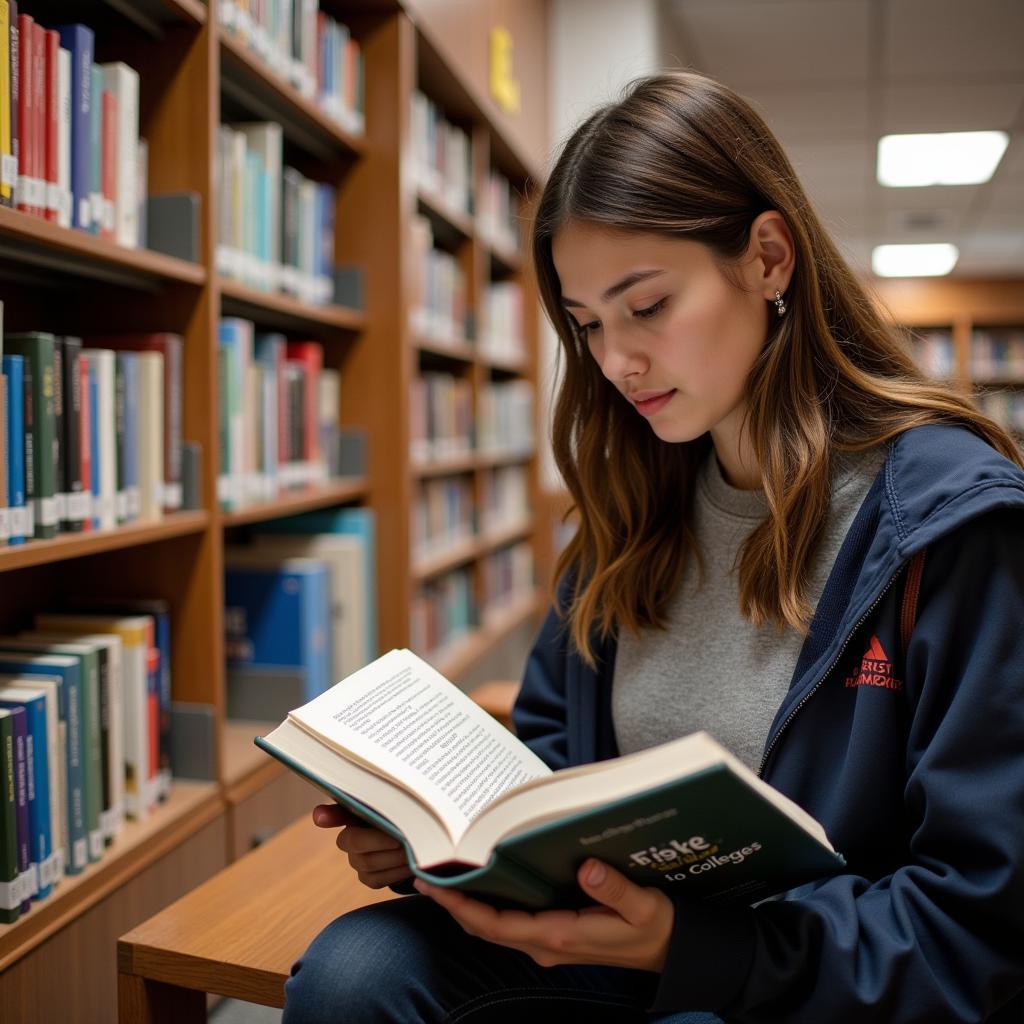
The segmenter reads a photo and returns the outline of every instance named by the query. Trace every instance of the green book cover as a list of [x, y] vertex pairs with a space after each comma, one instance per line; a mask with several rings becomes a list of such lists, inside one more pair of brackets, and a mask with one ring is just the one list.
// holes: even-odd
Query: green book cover
[[34, 500], [35, 537], [40, 540], [54, 537], [58, 531], [59, 518], [56, 498], [57, 470], [59, 459], [56, 424], [54, 364], [54, 335], [42, 332], [29, 332], [20, 334], [8, 334], [5, 339], [6, 348], [9, 353], [23, 356], [32, 373], [33, 441], [32, 461], [35, 491]]
[[832, 849], [821, 825], [703, 732], [618, 758], [553, 772], [523, 744], [434, 669], [407, 650], [390, 652], [289, 714], [283, 723], [255, 743], [337, 800], [404, 843], [416, 874], [435, 884], [454, 887], [491, 902], [535, 909], [582, 906], [586, 900], [576, 881], [577, 870], [591, 856], [610, 864], [637, 884], [704, 901], [750, 903], [842, 869], [844, 859]]
[[16, 882], [18, 875], [13, 721], [10, 711], [0, 709], [0, 923], [12, 923], [18, 919], [21, 901], [18, 896]]

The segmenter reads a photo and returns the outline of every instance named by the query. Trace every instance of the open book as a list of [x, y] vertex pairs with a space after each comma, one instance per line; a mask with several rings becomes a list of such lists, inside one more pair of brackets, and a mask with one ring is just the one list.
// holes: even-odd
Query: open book
[[696, 733], [663, 745], [612, 760], [553, 772], [527, 747], [439, 673], [408, 650], [393, 650], [291, 713], [281, 725], [254, 742], [340, 802], [405, 844], [414, 873], [435, 884], [453, 886], [489, 901], [533, 908], [580, 905], [585, 899], [574, 876], [590, 855], [613, 865], [639, 884], [658, 886], [701, 898], [752, 901], [839, 870], [845, 862], [831, 847], [820, 824], [789, 799], [770, 787], [705, 733]]

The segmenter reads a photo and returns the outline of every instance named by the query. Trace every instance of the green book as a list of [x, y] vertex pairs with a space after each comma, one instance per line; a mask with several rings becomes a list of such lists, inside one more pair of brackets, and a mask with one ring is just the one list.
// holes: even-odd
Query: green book
[[395, 649], [291, 713], [257, 745], [406, 846], [413, 872], [433, 884], [454, 887], [495, 904], [537, 909], [580, 906], [587, 902], [575, 874], [589, 856], [607, 862], [638, 884], [713, 902], [752, 902], [840, 870], [846, 862], [832, 848], [821, 825], [786, 796], [773, 789], [704, 732], [619, 758], [554, 772], [459, 689], [409, 651]]
[[13, 721], [12, 714], [9, 710], [0, 709], [0, 923], [11, 923], [17, 920], [22, 902], [18, 882], [18, 868]]
[[4, 339], [7, 353], [23, 356], [32, 376], [33, 443], [31, 456], [34, 484], [34, 537], [38, 539], [52, 538], [57, 534], [59, 522], [57, 495], [57, 469], [60, 459], [56, 423], [55, 386], [55, 336], [41, 331], [8, 335]]

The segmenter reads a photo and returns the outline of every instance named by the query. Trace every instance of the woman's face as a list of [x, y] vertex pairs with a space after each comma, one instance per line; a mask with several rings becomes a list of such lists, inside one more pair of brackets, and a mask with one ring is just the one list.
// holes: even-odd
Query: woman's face
[[565, 304], [601, 371], [661, 439], [668, 442], [689, 442], [708, 432], [735, 436], [743, 416], [745, 382], [766, 338], [771, 307], [765, 302], [762, 265], [758, 259], [740, 261], [737, 272], [742, 288], [725, 276], [709, 249], [701, 243], [654, 234], [619, 231], [572, 219], [553, 237], [552, 250]]

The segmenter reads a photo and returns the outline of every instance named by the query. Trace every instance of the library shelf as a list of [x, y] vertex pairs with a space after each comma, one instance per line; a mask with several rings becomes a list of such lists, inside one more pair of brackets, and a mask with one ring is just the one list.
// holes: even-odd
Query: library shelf
[[225, 29], [220, 27], [218, 34], [222, 64], [221, 89], [226, 96], [259, 117], [279, 122], [286, 136], [312, 155], [330, 162], [341, 155], [356, 157], [365, 153], [366, 146], [364, 138], [348, 132], [289, 83], [276, 74], [265, 62]]
[[163, 25], [176, 22], [194, 26], [202, 26], [207, 22], [208, 12], [206, 4], [200, 0], [102, 0], [105, 5], [119, 13], [155, 38], [161, 38]]
[[490, 240], [484, 239], [483, 245], [490, 258], [491, 271], [492, 277], [500, 278], [518, 273], [522, 269], [523, 261], [520, 252], [497, 240]]
[[533, 530], [533, 524], [529, 519], [485, 530], [480, 536], [479, 541], [481, 553], [486, 554], [518, 541], [528, 539]]
[[273, 501], [257, 502], [238, 509], [221, 513], [221, 526], [228, 527], [250, 524], [365, 499], [368, 492], [368, 481], [362, 476], [333, 480], [321, 485], [311, 486], [287, 492]]
[[49, 897], [32, 905], [32, 909], [12, 924], [0, 925], [0, 972], [6, 968], [77, 917], [122, 886], [126, 881], [174, 849], [222, 812], [224, 803], [217, 783], [174, 780], [166, 801], [160, 805], [142, 822], [127, 821], [122, 832], [104, 852], [103, 858], [77, 875], [65, 875]]
[[49, 540], [30, 540], [23, 544], [0, 548], [0, 572], [47, 564], [124, 548], [134, 547], [203, 532], [209, 524], [209, 513], [203, 510], [170, 513], [156, 522], [130, 523], [108, 530], [58, 534]]
[[478, 458], [473, 452], [441, 459], [433, 459], [423, 462], [412, 462], [411, 467], [413, 475], [419, 478], [461, 474], [471, 472], [478, 467]]
[[312, 305], [284, 293], [260, 291], [227, 277], [219, 276], [217, 280], [221, 295], [221, 309], [225, 315], [249, 318], [269, 327], [318, 333], [327, 332], [355, 333], [365, 329], [366, 317], [362, 311], [334, 304]]
[[463, 363], [472, 363], [476, 358], [476, 349], [472, 344], [467, 342], [451, 341], [434, 338], [418, 333], [414, 338], [413, 343], [418, 352], [453, 360]]
[[542, 593], [539, 588], [523, 596], [498, 609], [485, 612], [483, 624], [479, 627], [437, 652], [427, 655], [425, 659], [449, 679], [454, 679], [468, 671], [506, 637], [539, 613], [542, 607]]
[[146, 249], [130, 249], [103, 238], [58, 225], [13, 209], [0, 207], [0, 258], [13, 258], [20, 264], [30, 264], [41, 270], [55, 270], [75, 275], [148, 290], [163, 282], [174, 282], [200, 286], [205, 283], [207, 276], [206, 266]]
[[422, 210], [432, 221], [436, 230], [440, 226], [442, 235], [446, 234], [450, 237], [452, 233], [462, 239], [472, 238], [474, 234], [474, 224], [470, 215], [453, 207], [443, 196], [421, 184], [417, 187], [417, 200]]
[[473, 535], [429, 554], [415, 559], [412, 568], [413, 577], [419, 582], [441, 574], [472, 560], [480, 555], [481, 547], [479, 538]]
[[254, 738], [268, 734], [279, 722], [225, 719], [222, 732], [222, 766], [221, 775], [228, 803], [236, 803], [263, 787], [284, 771], [284, 766], [255, 745]]
[[526, 463], [533, 459], [536, 453], [531, 449], [525, 451], [521, 450], [499, 451], [482, 451], [478, 453], [477, 460], [479, 468], [495, 468]]
[[489, 354], [485, 351], [479, 355], [479, 361], [489, 369], [512, 375], [527, 375], [530, 369], [529, 360], [524, 356], [504, 356], [496, 354]]

